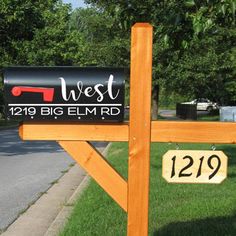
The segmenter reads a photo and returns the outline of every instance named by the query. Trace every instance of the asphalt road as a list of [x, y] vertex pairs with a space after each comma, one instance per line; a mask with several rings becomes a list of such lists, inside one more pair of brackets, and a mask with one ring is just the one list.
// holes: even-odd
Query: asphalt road
[[159, 110], [159, 114], [164, 117], [172, 117], [176, 116], [176, 111], [174, 110]]
[[[71, 157], [62, 150], [56, 142], [46, 142], [36, 141], [24, 142], [19, 139], [17, 129], [9, 129], [7, 130], [0, 130], [0, 232], [15, 220], [21, 212], [28, 208], [28, 206], [37, 200], [56, 180], [62, 176], [65, 171], [69, 169], [74, 162]], [[106, 143], [99, 143], [95, 146], [105, 146]]]

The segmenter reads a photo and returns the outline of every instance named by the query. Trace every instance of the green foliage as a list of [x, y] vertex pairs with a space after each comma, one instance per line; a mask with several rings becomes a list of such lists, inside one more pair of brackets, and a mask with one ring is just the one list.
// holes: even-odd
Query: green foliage
[[[154, 84], [159, 84], [168, 91], [174, 91], [184, 96], [193, 98], [200, 97], [207, 97], [223, 104], [227, 104], [236, 102], [235, 98], [236, 90], [233, 82], [235, 79], [236, 61], [235, 50], [236, 35], [235, 20], [235, 0], [209, 0], [205, 1], [193, 0], [182, 0], [160, 1], [150, 0], [141, 2], [137, 0], [125, 1], [118, 1], [92, 0], [87, 0], [87, 2], [98, 8], [100, 12], [103, 12], [113, 18], [113, 24], [120, 28], [117, 30], [127, 37], [130, 27], [136, 22], [150, 22], [154, 27], [154, 37], [153, 74]], [[125, 58], [128, 55], [124, 54]]]
[[[215, 4], [211, 9], [205, 7], [203, 12], [202, 7], [195, 14], [192, 14], [194, 34], [191, 40], [188, 44], [188, 48], [182, 51], [178, 56], [178, 60], [170, 63], [167, 68], [168, 76], [164, 83], [167, 88], [174, 89], [180, 93], [185, 94], [191, 94], [195, 97], [207, 97], [216, 101], [222, 104], [228, 104], [236, 102], [235, 95], [236, 92], [234, 84], [235, 77], [236, 61], [235, 47], [236, 37], [235, 23], [230, 10], [224, 19], [221, 11], [219, 12]], [[194, 25], [198, 19], [201, 19], [196, 30]], [[212, 22], [210, 27], [210, 23], [206, 27], [206, 22]]]
[[[53, 0], [43, 1], [38, 0], [34, 1], [1, 0], [0, 5], [0, 32], [1, 30], [0, 39], [0, 50], [1, 56], [0, 63], [0, 67], [13, 64], [20, 64], [27, 59], [27, 54], [22, 53], [23, 46], [26, 41], [32, 41], [34, 38], [36, 29], [44, 29], [47, 20], [44, 15], [46, 10], [47, 11], [53, 10], [54, 5], [57, 1]], [[19, 58], [19, 54], [23, 56]]]
[[[69, 5], [62, 4], [61, 0], [48, 0], [44, 1], [40, 0], [29, 0], [25, 1], [21, 0], [1, 0], [0, 5], [0, 76], [2, 76], [2, 68], [11, 65], [64, 65], [71, 64], [71, 62], [68, 58], [68, 52], [67, 48], [74, 40], [69, 33], [68, 23], [70, 15], [70, 9]], [[2, 97], [2, 93], [0, 90], [0, 106], [3, 102]], [[78, 43], [75, 48], [78, 49]]]
[[163, 88], [160, 89], [159, 98], [159, 103], [158, 108], [159, 110], [164, 109], [168, 109], [175, 110], [176, 108], [176, 104], [179, 103], [185, 102], [190, 100], [193, 99], [187, 96], [181, 95], [178, 94], [178, 93], [167, 91]]
[[23, 50], [21, 52], [23, 55], [19, 54], [20, 59], [24, 55], [27, 55], [27, 61], [25, 61], [26, 64], [35, 65], [63, 65], [71, 64], [66, 59], [67, 50], [68, 42], [67, 42], [70, 38], [68, 38], [68, 27], [69, 13], [69, 9], [67, 5], [63, 5], [60, 3], [55, 4], [53, 9], [44, 10], [43, 17], [46, 21], [43, 29], [35, 29], [35, 33], [33, 41], [26, 41], [23, 46]]
[[[115, 26], [113, 18], [105, 13], [98, 10], [94, 8], [89, 8], [85, 9], [78, 9], [73, 12], [71, 16], [70, 29], [77, 31], [80, 35], [83, 42], [83, 51], [81, 61], [83, 65], [115, 66], [122, 66], [127, 65], [129, 56], [129, 35], [122, 37], [121, 36], [119, 28]], [[76, 60], [73, 61], [76, 63]]]

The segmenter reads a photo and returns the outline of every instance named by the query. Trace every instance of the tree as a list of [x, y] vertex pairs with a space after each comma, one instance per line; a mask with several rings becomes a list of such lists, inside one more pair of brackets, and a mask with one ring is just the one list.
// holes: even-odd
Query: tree
[[[87, 2], [95, 6], [101, 11], [103, 11], [114, 19], [115, 24], [119, 25], [121, 30], [125, 35], [129, 33], [129, 28], [136, 22], [148, 21], [154, 26], [154, 58], [153, 72], [154, 104], [158, 97], [158, 88], [160, 84], [167, 90], [186, 94], [190, 97], [203, 96], [203, 95], [225, 103], [232, 99], [233, 87], [228, 82], [233, 80], [235, 76], [235, 0], [209, 0], [205, 1], [195, 0], [180, 0], [163, 1], [149, 0], [144, 2], [136, 0], [124, 1], [116, 1], [112, 0], [108, 2], [104, 0], [87, 0]], [[222, 92], [222, 86], [226, 88]]]
[[166, 78], [165, 70], [176, 51], [180, 49], [183, 41], [188, 39], [191, 32], [191, 22], [185, 20], [185, 7], [182, 3], [182, 1], [163, 1], [149, 0], [144, 2], [140, 1], [108, 1], [110, 2], [104, 1], [88, 0], [87, 2], [96, 6], [104, 11], [114, 19], [114, 23], [120, 27], [120, 37], [130, 35], [130, 27], [136, 22], [149, 22], [154, 26], [154, 30], [153, 73], [153, 118], [157, 118], [157, 108], [159, 93], [159, 83]]
[[68, 42], [71, 38], [69, 31], [69, 26], [68, 24], [70, 15], [69, 12], [70, 10], [69, 5], [62, 4], [61, 1], [54, 1], [51, 7], [47, 7], [41, 12], [41, 16], [44, 22], [43, 27], [34, 29], [34, 37], [30, 40], [26, 40], [23, 42], [18, 41], [14, 44], [18, 51], [17, 55], [16, 60], [18, 64], [33, 65], [69, 65], [71, 64], [66, 55]]
[[[1, 74], [2, 68], [11, 65], [63, 65], [72, 64], [68, 57], [67, 45], [75, 38], [70, 35], [68, 21], [69, 23], [70, 9], [69, 5], [64, 4], [59, 0], [2, 0], [0, 3], [0, 55], [1, 53], [0, 62], [0, 78]], [[0, 91], [0, 97], [2, 97], [2, 93]]]
[[93, 8], [87, 8], [85, 9], [78, 9], [73, 12], [71, 16], [70, 29], [78, 32], [83, 42], [83, 59], [79, 60], [85, 65], [110, 66], [123, 66], [127, 65], [128, 51], [129, 46], [127, 37], [120, 37], [119, 29], [114, 22], [113, 18], [108, 15], [103, 11]]
[[190, 3], [189, 8], [197, 9], [187, 16], [192, 22], [194, 33], [190, 41], [185, 43], [185, 49], [180, 57], [178, 57], [178, 61], [174, 61], [170, 63], [167, 69], [168, 73], [168, 77], [164, 82], [165, 86], [176, 90], [180, 93], [188, 94], [189, 97], [207, 97], [222, 104], [235, 104], [236, 102], [235, 96], [236, 92], [235, 87], [236, 55], [236, 41], [235, 18], [235, 1], [209, 1], [204, 4], [200, 2], [188, 1]]
[[[30, 0], [25, 1], [13, 0], [2, 0], [0, 3], [0, 47], [1, 55], [3, 55], [0, 60], [0, 67], [10, 64], [19, 64], [19, 58], [18, 54], [22, 48], [22, 44], [26, 41], [32, 41], [35, 35], [35, 31], [38, 30], [43, 29], [47, 23], [47, 19], [45, 16], [45, 11], [53, 11], [54, 8], [58, 1], [56, 0], [50, 0], [44, 1], [38, 0], [34, 1]], [[28, 55], [24, 55], [24, 57]]]

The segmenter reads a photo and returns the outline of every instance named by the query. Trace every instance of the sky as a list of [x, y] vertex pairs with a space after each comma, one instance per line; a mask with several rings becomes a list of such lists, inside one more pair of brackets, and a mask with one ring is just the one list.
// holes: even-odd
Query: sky
[[73, 9], [79, 7], [85, 7], [85, 4], [83, 0], [63, 0], [64, 3], [71, 3], [72, 5], [72, 7]]

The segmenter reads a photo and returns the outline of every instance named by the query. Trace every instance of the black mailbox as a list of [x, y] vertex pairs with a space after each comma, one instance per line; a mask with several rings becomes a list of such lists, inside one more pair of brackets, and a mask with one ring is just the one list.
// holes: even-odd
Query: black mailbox
[[6, 103], [6, 114], [8, 119], [29, 120], [34, 120], [38, 121], [47, 120], [90, 121], [98, 121], [119, 122], [123, 121], [124, 113], [124, 94], [125, 78], [126, 74], [125, 69], [115, 68], [97, 68], [93, 67], [89, 68], [71, 67], [9, 67], [4, 70], [4, 91]]

